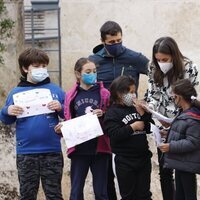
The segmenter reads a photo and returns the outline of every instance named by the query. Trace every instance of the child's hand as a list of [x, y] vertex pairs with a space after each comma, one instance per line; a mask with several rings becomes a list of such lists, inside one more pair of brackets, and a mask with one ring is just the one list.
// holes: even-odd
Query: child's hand
[[103, 116], [103, 111], [100, 109], [96, 109], [92, 111], [94, 115], [95, 114], [96, 114], [98, 118], [99, 117]]
[[137, 121], [133, 123], [130, 125], [132, 127], [133, 131], [143, 131], [145, 126], [143, 121]]
[[161, 131], [160, 129], [160, 134], [162, 138], [167, 138], [168, 132], [167, 130], [163, 129]]
[[15, 116], [21, 115], [24, 111], [22, 107], [15, 105], [10, 105], [8, 108], [8, 115]]
[[58, 112], [62, 110], [62, 107], [59, 101], [58, 100], [54, 100], [50, 102], [49, 102], [47, 106], [50, 110], [54, 110], [58, 111]]
[[145, 112], [144, 105], [143, 106], [144, 102], [143, 101], [136, 99], [134, 99], [134, 104], [133, 104], [135, 107], [138, 113], [142, 116]]
[[163, 125], [161, 126], [164, 126], [166, 128], [170, 127], [171, 124], [161, 120], [158, 121]]
[[60, 123], [58, 124], [54, 127], [54, 129], [57, 134], [61, 134], [61, 127], [64, 126]]
[[159, 148], [163, 153], [169, 152], [169, 143], [164, 143], [160, 145]]

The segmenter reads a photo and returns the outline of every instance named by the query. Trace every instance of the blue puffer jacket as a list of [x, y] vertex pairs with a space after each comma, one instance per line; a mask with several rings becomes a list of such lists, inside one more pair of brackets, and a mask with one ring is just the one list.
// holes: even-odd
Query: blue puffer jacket
[[185, 111], [180, 114], [173, 122], [169, 131], [167, 142], [170, 143], [169, 150], [169, 152], [165, 154], [165, 160], [164, 167], [169, 168], [200, 174], [200, 110], [194, 107], [192, 107], [192, 108]]
[[130, 50], [123, 46], [123, 48], [120, 55], [116, 56], [117, 57], [112, 57], [108, 55], [103, 45], [99, 45], [93, 49], [94, 55], [89, 56], [89, 59], [95, 63], [97, 67], [97, 77], [98, 81], [102, 81], [103, 82], [105, 87], [108, 88], [113, 80], [117, 77], [121, 75], [129, 75], [133, 77], [135, 79], [136, 83], [136, 87], [138, 88], [139, 80], [139, 75], [142, 74], [147, 74], [148, 69], [147, 64], [149, 60], [143, 55], [140, 53]]

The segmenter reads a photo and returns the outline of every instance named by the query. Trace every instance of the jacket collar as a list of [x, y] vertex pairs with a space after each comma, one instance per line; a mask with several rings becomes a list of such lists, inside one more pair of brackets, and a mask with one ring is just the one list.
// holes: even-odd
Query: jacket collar
[[[93, 48], [93, 53], [102, 57], [105, 57], [114, 58], [108, 54], [103, 44], [100, 44], [98, 45], [97, 46]], [[125, 52], [126, 48], [127, 47], [123, 46], [121, 47], [123, 48], [121, 54], [117, 56], [117, 57], [121, 55]]]

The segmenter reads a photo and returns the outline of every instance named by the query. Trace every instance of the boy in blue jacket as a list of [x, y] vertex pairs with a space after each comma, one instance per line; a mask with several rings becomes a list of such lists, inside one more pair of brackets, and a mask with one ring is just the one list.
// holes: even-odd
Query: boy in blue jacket
[[[36, 200], [40, 181], [41, 178], [42, 186], [47, 200], [48, 199], [63, 200], [61, 189], [61, 184], [63, 169], [63, 158], [61, 149], [60, 136], [57, 135], [54, 130], [54, 126], [58, 123], [59, 117], [63, 118], [63, 113], [64, 93], [62, 89], [56, 85], [50, 82], [49, 75], [47, 71], [47, 66], [49, 62], [49, 58], [45, 52], [39, 49], [29, 48], [20, 54], [18, 61], [19, 63], [19, 68], [22, 76], [18, 85], [9, 94], [5, 104], [0, 113], [0, 119], [3, 123], [8, 124], [16, 123], [16, 136], [17, 166], [20, 189], [20, 200]], [[37, 88], [37, 92], [44, 88], [50, 92], [53, 100], [47, 104], [47, 108], [53, 112], [39, 114], [31, 116], [19, 117], [24, 113], [25, 109], [18, 105], [15, 105], [13, 95], [19, 94], [22, 92], [26, 93], [28, 91], [35, 92]]]

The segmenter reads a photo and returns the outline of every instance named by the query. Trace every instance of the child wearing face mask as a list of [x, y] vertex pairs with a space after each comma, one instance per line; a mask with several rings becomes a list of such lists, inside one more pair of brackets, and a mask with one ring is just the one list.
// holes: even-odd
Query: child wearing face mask
[[113, 169], [116, 173], [118, 183], [121, 197], [122, 200], [129, 199], [136, 199], [151, 200], [150, 184], [151, 176], [151, 159], [152, 153], [150, 152], [147, 139], [146, 134], [150, 133], [150, 127], [151, 115], [144, 111], [140, 102], [136, 99], [136, 95], [135, 93], [136, 89], [135, 82], [133, 78], [129, 76], [120, 76], [113, 81], [110, 87], [110, 94], [111, 92], [110, 101], [111, 105], [105, 115], [104, 122], [105, 129], [110, 138], [112, 152], [116, 155], [113, 158]]
[[[16, 123], [16, 148], [17, 154], [16, 159], [20, 189], [20, 199], [25, 200], [29, 199], [36, 200], [39, 186], [41, 180], [46, 199], [52, 199], [63, 200], [61, 189], [61, 184], [63, 169], [63, 158], [61, 148], [60, 138], [55, 132], [54, 127], [59, 121], [59, 117], [64, 118], [63, 106], [64, 102], [64, 91], [58, 86], [50, 82], [49, 75], [47, 71], [47, 66], [49, 62], [49, 56], [43, 51], [38, 49], [30, 48], [20, 54], [18, 61], [19, 63], [19, 68], [22, 76], [18, 86], [13, 89], [8, 95], [5, 106], [0, 110], [0, 119], [3, 123], [8, 124]], [[19, 93], [31, 92], [36, 93], [36, 88], [38, 93], [41, 88], [50, 91], [53, 100], [48, 103], [47, 107], [54, 112], [38, 114], [21, 118], [20, 115], [26, 111], [20, 106], [14, 104], [14, 97]]]
[[[172, 84], [177, 80], [186, 78], [190, 80], [194, 85], [198, 85], [197, 74], [198, 76], [197, 66], [189, 59], [182, 55], [176, 42], [173, 38], [169, 37], [161, 37], [155, 41], [153, 46], [152, 57], [152, 61], [150, 62], [149, 71], [148, 90], [146, 94], [147, 101], [150, 108], [160, 113], [165, 116], [170, 118], [174, 118], [178, 112], [178, 107], [174, 103], [172, 91]], [[174, 200], [174, 192], [175, 190], [173, 176], [173, 170], [169, 169], [163, 168], [163, 154], [158, 147], [159, 173], [163, 200]], [[161, 135], [165, 140], [166, 134], [165, 136], [163, 129], [169, 128], [170, 124], [161, 121], [155, 123], [161, 130]]]
[[175, 183], [176, 185], [175, 200], [197, 200], [197, 190], [196, 173], [200, 174], [200, 124], [200, 101], [197, 100], [197, 93], [192, 83], [187, 79], [182, 79], [173, 84], [172, 89], [175, 103], [180, 109], [179, 113], [172, 123], [170, 128], [168, 132], [167, 142], [163, 144], [159, 147], [161, 151], [165, 153], [164, 158], [164, 167], [172, 169], [175, 169]]
[[[108, 160], [110, 152], [111, 152], [110, 147], [109, 139], [107, 135], [103, 135], [80, 144], [67, 150], [68, 156], [71, 160], [71, 168], [70, 172], [71, 184], [71, 189], [70, 200], [83, 200], [84, 198], [83, 191], [86, 177], [90, 168], [92, 174], [93, 180], [93, 187], [94, 191], [95, 199], [102, 200], [108, 200], [107, 191], [107, 174]], [[68, 120], [80, 116], [84, 115], [89, 112], [97, 115], [101, 124], [105, 112], [108, 106], [110, 93], [107, 89], [105, 89], [102, 82], [96, 82], [96, 77], [97, 77], [95, 64], [86, 58], [81, 58], [77, 60], [75, 65], [74, 70], [77, 81], [71, 90], [67, 92], [65, 102], [65, 119]], [[55, 128], [58, 133], [60, 132], [61, 125], [59, 124]]]

